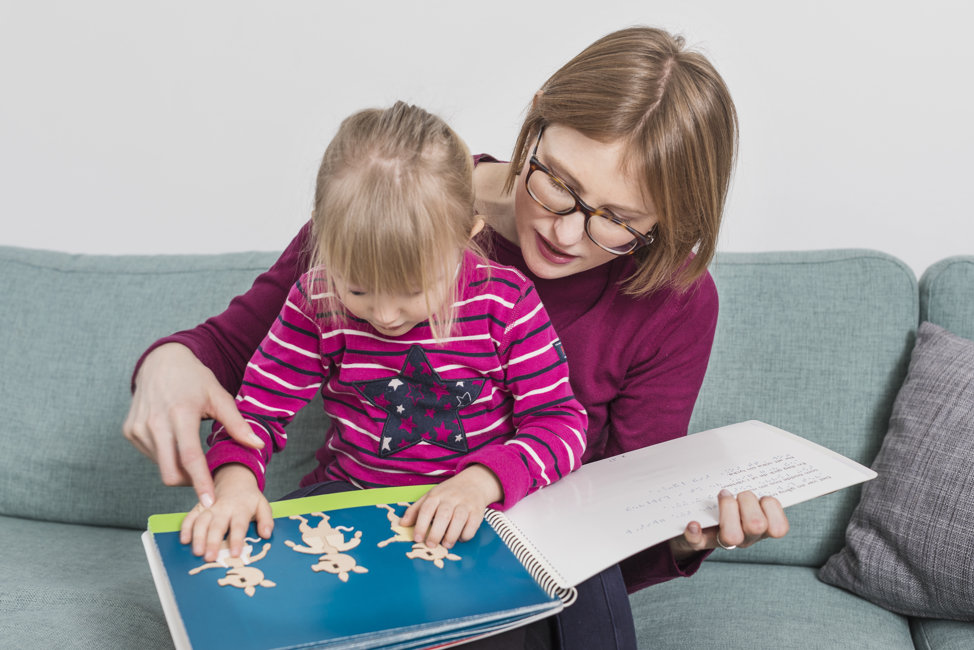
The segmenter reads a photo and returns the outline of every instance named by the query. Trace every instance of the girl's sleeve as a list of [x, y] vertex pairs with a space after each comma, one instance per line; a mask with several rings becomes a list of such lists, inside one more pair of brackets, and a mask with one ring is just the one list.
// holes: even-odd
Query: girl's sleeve
[[[687, 435], [690, 418], [706, 372], [715, 333], [719, 305], [716, 288], [708, 272], [684, 294], [678, 294], [666, 302], [667, 311], [659, 328], [653, 328], [652, 335], [655, 340], [633, 346], [634, 358], [627, 374], [625, 386], [610, 406], [608, 420], [612, 428], [604, 456], [615, 455]], [[681, 562], [675, 560], [666, 542], [636, 554], [621, 563], [624, 579], [630, 593], [651, 585], [678, 577], [687, 577], [695, 573], [710, 552], [698, 553]]]
[[135, 377], [146, 355], [162, 344], [174, 342], [187, 346], [199, 360], [212, 371], [223, 387], [232, 394], [237, 392], [246, 365], [282, 307], [289, 290], [306, 269], [306, 251], [310, 249], [310, 221], [301, 230], [270, 269], [258, 276], [249, 290], [233, 299], [225, 311], [207, 320], [194, 328], [178, 332], [154, 342], [141, 356], [132, 375], [132, 390], [135, 386]]
[[236, 401], [238, 410], [257, 436], [265, 443], [260, 450], [242, 446], [230, 437], [219, 422], [214, 422], [207, 459], [210, 471], [229, 463], [240, 463], [251, 469], [257, 479], [260, 490], [264, 489], [266, 467], [273, 454], [283, 449], [287, 441], [285, 427], [319, 390], [326, 376], [326, 370], [321, 358], [320, 331], [313, 318], [314, 312], [301, 279], [292, 288], [279, 314], [246, 367]]
[[505, 370], [505, 383], [513, 398], [513, 420], [516, 430], [514, 437], [501, 445], [490, 445], [464, 459], [459, 469], [475, 463], [484, 465], [491, 469], [501, 482], [504, 493], [503, 502], [494, 506], [506, 510], [534, 490], [550, 484], [580, 467], [586, 443], [587, 414], [574, 395], [569, 381], [568, 364], [560, 342], [533, 285], [529, 285], [513, 309], [499, 347], [500, 358]]

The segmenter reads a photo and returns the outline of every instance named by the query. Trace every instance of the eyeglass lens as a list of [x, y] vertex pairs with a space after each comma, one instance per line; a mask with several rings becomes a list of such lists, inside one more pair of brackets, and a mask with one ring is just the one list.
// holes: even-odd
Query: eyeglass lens
[[[552, 212], [564, 214], [574, 210], [576, 206], [576, 199], [561, 182], [538, 167], [528, 178], [527, 187], [531, 195], [544, 207]], [[600, 214], [594, 214], [587, 220], [586, 229], [588, 234], [595, 242], [604, 247], [620, 253], [625, 253], [633, 249], [637, 242], [631, 233], [619, 224]]]

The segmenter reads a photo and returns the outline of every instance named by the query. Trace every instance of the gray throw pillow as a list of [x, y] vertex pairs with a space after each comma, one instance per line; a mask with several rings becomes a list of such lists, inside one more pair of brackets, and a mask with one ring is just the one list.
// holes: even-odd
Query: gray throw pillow
[[827, 561], [817, 574], [822, 581], [848, 590], [890, 610], [904, 615], [974, 621], [974, 343], [928, 322], [920, 325], [907, 376], [895, 400], [887, 434], [873, 466], [879, 477], [864, 485], [861, 499], [846, 530], [846, 546]]

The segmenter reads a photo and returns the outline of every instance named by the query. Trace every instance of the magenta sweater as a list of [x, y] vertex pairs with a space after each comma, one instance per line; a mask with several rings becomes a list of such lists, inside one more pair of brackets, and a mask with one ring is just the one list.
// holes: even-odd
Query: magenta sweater
[[[633, 272], [633, 256], [624, 256], [586, 272], [555, 280], [539, 279], [529, 272], [517, 246], [495, 234], [489, 248], [495, 261], [517, 268], [533, 281], [570, 360], [570, 376], [575, 395], [587, 411], [589, 423], [584, 461], [594, 460], [686, 435], [690, 416], [705, 373], [717, 321], [718, 299], [713, 280], [707, 273], [685, 292], [664, 289], [639, 299], [624, 295], [619, 284]], [[308, 249], [309, 227], [305, 226], [270, 270], [258, 277], [250, 291], [234, 299], [224, 312], [191, 329], [157, 341], [148, 351], [165, 342], [178, 342], [190, 348], [231, 394], [237, 393], [246, 364], [275, 319], [292, 285], [307, 268], [302, 251]], [[696, 571], [705, 554], [698, 554], [691, 563], [677, 565], [664, 542], [622, 562], [623, 573], [630, 591]]]
[[568, 367], [562, 347], [532, 284], [516, 269], [488, 263], [468, 252], [459, 273], [454, 330], [444, 339], [436, 341], [425, 321], [399, 337], [382, 336], [366, 320], [318, 313], [327, 287], [305, 274], [293, 285], [281, 311], [246, 368], [236, 400], [240, 413], [266, 445], [259, 451], [237, 444], [216, 422], [207, 456], [211, 470], [231, 462], [249, 466], [263, 491], [265, 469], [273, 453], [286, 446], [285, 425], [319, 392], [332, 423], [318, 467], [303, 483], [332, 479], [346, 481], [363, 488], [440, 482], [475, 463], [489, 467], [503, 484], [504, 500], [493, 506], [506, 509], [533, 490], [549, 484], [581, 466], [587, 418], [570, 387]]

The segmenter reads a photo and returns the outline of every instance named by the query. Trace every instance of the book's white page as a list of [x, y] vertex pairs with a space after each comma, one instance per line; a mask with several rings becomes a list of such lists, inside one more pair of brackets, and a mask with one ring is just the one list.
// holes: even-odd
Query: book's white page
[[717, 493], [725, 488], [736, 494], [749, 489], [760, 496], [774, 496], [786, 507], [874, 478], [876, 473], [852, 460], [805, 439], [762, 422], [749, 421], [699, 433], [584, 465], [580, 470], [527, 497], [505, 513], [507, 517], [568, 586], [574, 586], [636, 552], [682, 534], [687, 524], [695, 520], [705, 527], [718, 525]]
[[163, 609], [174, 645], [179, 650], [191, 650], [191, 646], [174, 597], [171, 590], [170, 583], [151, 532], [145, 531], [141, 536], [149, 565]]

